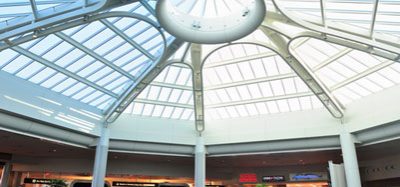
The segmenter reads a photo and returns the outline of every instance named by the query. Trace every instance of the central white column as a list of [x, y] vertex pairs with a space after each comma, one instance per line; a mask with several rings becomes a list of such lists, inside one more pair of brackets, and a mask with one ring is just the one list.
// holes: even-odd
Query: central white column
[[4, 166], [3, 165], [3, 170], [0, 183], [0, 187], [8, 187], [8, 184], [11, 171], [11, 166], [10, 162], [6, 162]]
[[206, 176], [206, 151], [204, 143], [204, 140], [202, 136], [198, 136], [196, 141], [195, 152], [195, 187], [203, 187], [205, 186]]
[[343, 131], [340, 135], [340, 139], [342, 154], [344, 165], [346, 178], [346, 182], [348, 187], [361, 187], [361, 182], [359, 170], [357, 157], [356, 152], [354, 139], [353, 135], [347, 132]]
[[93, 174], [92, 187], [99, 187], [104, 186], [107, 164], [108, 153], [109, 143], [109, 131], [108, 127], [103, 127], [101, 135], [98, 141], [98, 144], [96, 148], [95, 163], [94, 162]]

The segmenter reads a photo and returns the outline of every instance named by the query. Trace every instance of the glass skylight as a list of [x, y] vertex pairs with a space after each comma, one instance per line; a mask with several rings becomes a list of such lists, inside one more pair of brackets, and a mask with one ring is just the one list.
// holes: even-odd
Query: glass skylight
[[295, 17], [320, 24], [326, 23], [327, 25], [335, 28], [352, 32], [353, 27], [348, 27], [349, 25], [365, 30], [364, 34], [357, 32], [357, 34], [363, 34], [368, 36], [374, 33], [381, 33], [389, 35], [400, 36], [400, 1], [386, 0], [381, 0], [377, 1], [373, 0], [325, 0], [321, 2], [321, 0], [276, 0], [281, 7], [297, 16]]
[[332, 92], [334, 96], [338, 98], [340, 102], [346, 104], [355, 100], [398, 84], [400, 81], [398, 78], [400, 74], [399, 64], [395, 62], [378, 57], [371, 54], [355, 50], [315, 39], [309, 39], [298, 47], [293, 50], [298, 57], [310, 67], [314, 73], [328, 88]]
[[[158, 30], [146, 22], [132, 18], [119, 18], [104, 19], [46, 36], [0, 52], [1, 59], [0, 70], [14, 75], [51, 90], [101, 109], [105, 109], [120, 96], [123, 90], [127, 87], [152, 63], [158, 58], [163, 46], [163, 39]], [[141, 13], [145, 16], [151, 16], [150, 12], [139, 3], [134, 3], [118, 9], [137, 13]], [[49, 2], [37, 1], [37, 3], [49, 4]], [[18, 5], [27, 4], [23, 2], [16, 2]], [[67, 1], [59, 1], [59, 3], [67, 3]]]

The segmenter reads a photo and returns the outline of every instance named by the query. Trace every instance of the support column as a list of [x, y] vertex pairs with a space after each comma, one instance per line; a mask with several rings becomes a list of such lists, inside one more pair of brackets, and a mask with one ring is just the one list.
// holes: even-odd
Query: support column
[[0, 183], [0, 187], [8, 187], [9, 179], [11, 171], [11, 164], [10, 162], [6, 162], [4, 166], [3, 165], [3, 170]]
[[344, 165], [346, 178], [346, 182], [348, 187], [361, 187], [361, 182], [359, 170], [358, 163], [355, 146], [355, 143], [353, 135], [347, 132], [342, 132], [340, 135], [340, 139], [342, 154]]
[[109, 129], [106, 125], [105, 127], [103, 127], [101, 135], [98, 141], [98, 143], [96, 149], [95, 161], [93, 171], [92, 187], [97, 187], [104, 186], [106, 171], [108, 154], [109, 142]]
[[199, 135], [197, 138], [196, 142], [195, 151], [195, 187], [203, 187], [205, 186], [206, 176], [206, 151], [203, 137]]
[[22, 172], [14, 172], [13, 182], [12, 183], [12, 187], [18, 187], [20, 185], [22, 176]]

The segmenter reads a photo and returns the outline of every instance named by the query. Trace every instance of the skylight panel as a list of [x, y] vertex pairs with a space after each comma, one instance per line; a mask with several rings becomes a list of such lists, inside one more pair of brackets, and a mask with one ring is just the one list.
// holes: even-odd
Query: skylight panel
[[29, 51], [30, 51], [37, 54], [42, 54], [48, 50], [51, 49], [54, 44], [61, 42], [61, 39], [53, 35], [49, 35], [43, 39], [38, 43], [29, 49]]
[[74, 95], [71, 97], [74, 99], [79, 100], [87, 95], [88, 95], [96, 90], [90, 87], [87, 87], [82, 90], [78, 92]]
[[76, 93], [80, 90], [83, 90], [83, 88], [88, 87], [84, 84], [82, 83], [78, 83], [73, 86], [65, 90], [62, 94], [67, 95], [65, 96], [70, 96]]
[[173, 66], [172, 66], [168, 69], [168, 73], [166, 75], [164, 82], [169, 83], [175, 83], [181, 71], [181, 68]]
[[272, 88], [272, 92], [273, 92], [275, 96], [282, 95], [284, 95], [285, 94], [281, 80], [277, 80], [275, 81], [271, 81], [270, 83]]
[[277, 102], [279, 110], [281, 111], [279, 112], [289, 112], [290, 110], [287, 100], [279, 100], [275, 101]]
[[258, 84], [251, 84], [247, 85], [247, 87], [250, 93], [252, 98], [259, 98], [263, 97]]
[[368, 67], [360, 62], [364, 60], [365, 59], [361, 59], [357, 58], [355, 59], [348, 56], [344, 56], [338, 60], [338, 62], [347, 67], [353, 71], [359, 73], [368, 69]]
[[[42, 56], [44, 58], [52, 62], [53, 62], [57, 59], [64, 57], [66, 52], [71, 51], [73, 50], [73, 46], [66, 42], [63, 42], [57, 45], [49, 51]], [[63, 64], [65, 63], [61, 63], [59, 64]]]
[[93, 82], [95, 82], [102, 78], [103, 77], [111, 73], [112, 71], [112, 69], [108, 67], [105, 67], [97, 71], [93, 74], [90, 75], [87, 79]]
[[132, 114], [141, 115], [144, 107], [144, 104], [140, 103], [134, 103], [133, 107]]
[[1, 55], [0, 64], [0, 69], [4, 66], [5, 66], [6, 63], [13, 59], [19, 54], [14, 51], [9, 49], [5, 49], [7, 50], [0, 51], [0, 57]]
[[115, 93], [119, 93], [120, 92], [116, 92], [114, 89], [119, 86], [126, 84], [128, 81], [129, 83], [129, 79], [125, 77], [121, 76], [111, 82], [104, 87], [109, 90], [113, 90]]
[[297, 93], [296, 87], [295, 83], [293, 79], [283, 79], [282, 82], [286, 94], [290, 94]]
[[378, 73], [374, 73], [368, 76], [367, 77], [367, 78], [381, 87], [386, 88], [393, 86], [394, 86], [394, 83], [388, 79]]
[[254, 78], [254, 73], [251, 67], [250, 66], [249, 62], [243, 62], [238, 64], [240, 72], [242, 73], [244, 79], [248, 80], [249, 79], [254, 79], [255, 77]]
[[171, 117], [173, 110], [174, 112], [174, 107], [166, 106], [162, 114], [162, 117], [166, 118], [170, 118], [170, 115]]
[[148, 116], [150, 116], [152, 113], [154, 109], [154, 105], [150, 104], [145, 104], [144, 107], [143, 111], [141, 115]]
[[36, 72], [43, 68], [44, 66], [41, 64], [37, 62], [33, 62], [27, 66], [19, 72], [16, 75], [24, 79], [26, 79], [31, 76]]
[[[217, 119], [221, 119], [222, 117], [222, 119], [229, 118], [229, 114], [228, 113], [225, 109], [226, 108], [216, 108], [215, 110], [211, 110], [211, 114], [212, 113], [218, 114]], [[210, 111], [210, 109], [205, 109], [208, 111]]]
[[51, 89], [56, 92], [60, 92], [76, 83], [77, 81], [71, 78], [67, 78], [67, 79], [61, 82]]
[[245, 45], [244, 50], [245, 48], [246, 54], [250, 56], [251, 55], [255, 55], [259, 53], [259, 51], [256, 45]]
[[125, 41], [120, 37], [114, 37], [114, 38], [110, 40], [106, 43], [104, 44], [100, 47], [94, 50], [94, 52], [98, 54], [103, 56], [103, 55], [109, 51], [114, 49], [115, 47], [119, 46], [120, 42], [121, 43]]
[[225, 107], [229, 115], [230, 116], [234, 118], [237, 117], [239, 117], [239, 113], [237, 111], [235, 107], [229, 106], [230, 107]]
[[211, 105], [212, 104], [219, 103], [221, 102], [218, 95], [217, 95], [216, 91], [210, 90], [212, 91], [205, 91], [205, 95], [208, 99]]
[[109, 74], [103, 78], [97, 81], [96, 84], [97, 84], [103, 87], [107, 86], [108, 84], [116, 80], [117, 78], [122, 77], [121, 74], [120, 74], [116, 72], [113, 72]]
[[170, 95], [168, 102], [175, 103], [178, 101], [182, 93], [182, 90], [178, 89], [173, 89]]
[[83, 52], [77, 49], [75, 49], [73, 50], [67, 54], [62, 56], [61, 58], [54, 62], [56, 64], [60, 66], [61, 67], [66, 67], [75, 62], [85, 55]]
[[296, 88], [299, 93], [306, 92], [310, 91], [309, 90], [308, 86], [305, 84], [303, 80], [298, 77], [294, 78], [294, 79], [296, 86]]
[[91, 102], [89, 104], [93, 106], [97, 106], [96, 107], [103, 103], [107, 101], [111, 98], [109, 95], [103, 94], [102, 96], [95, 99]]
[[58, 73], [57, 74], [49, 79], [48, 79], [40, 85], [47, 88], [49, 88], [57, 84], [64, 79], [67, 78], [64, 74]]
[[226, 66], [230, 75], [230, 76], [234, 82], [242, 81], [244, 79], [243, 76], [243, 75], [239, 69], [239, 68], [236, 64], [233, 64]]
[[346, 77], [338, 73], [330, 68], [324, 68], [322, 69], [316, 73], [319, 77], [324, 83], [324, 84], [328, 86], [328, 87], [333, 86], [338, 83], [343, 81], [346, 80]]
[[263, 58], [262, 60], [266, 70], [267, 70], [267, 75], [270, 76], [278, 75], [279, 73], [277, 65], [275, 61], [275, 57], [270, 57], [266, 58]]
[[176, 107], [174, 111], [171, 116], [172, 119], [180, 119], [181, 116], [183, 112], [183, 108]]
[[269, 112], [273, 114], [274, 113], [278, 113], [280, 112], [277, 104], [275, 101], [268, 101], [270, 102], [266, 102], [268, 109]]
[[291, 111], [297, 111], [301, 110], [301, 108], [300, 103], [298, 98], [292, 98], [294, 99], [289, 99], [287, 100]]
[[111, 51], [111, 52], [104, 56], [106, 59], [114, 63], [114, 59], [119, 59], [117, 58], [121, 56], [121, 55], [129, 53], [129, 52], [134, 50], [134, 48], [130, 45], [127, 43], [122, 43], [122, 45]]
[[190, 78], [191, 78], [192, 74], [191, 70], [188, 68], [181, 68], [181, 70], [177, 80], [176, 80], [175, 84], [180, 85], [185, 85]]
[[233, 99], [231, 100], [233, 101], [237, 101], [241, 100], [240, 96], [237, 90], [237, 88], [233, 87], [235, 88], [227, 88], [226, 90], [229, 96], [229, 98]]
[[345, 66], [339, 63], [333, 63], [328, 66], [328, 67], [332, 68], [336, 72], [346, 77], [351, 77], [357, 74], [357, 73]]
[[372, 92], [369, 91], [358, 84], [357, 83], [353, 83], [346, 86], [346, 87], [352, 91], [353, 92], [361, 96], [366, 96], [372, 93]]
[[247, 86], [238, 86], [237, 89], [241, 98], [241, 100], [248, 100], [252, 98], [248, 89]]
[[255, 105], [253, 104], [249, 104], [245, 105], [245, 106], [250, 116], [259, 115], [259, 113]]
[[265, 103], [263, 102], [261, 103], [255, 103], [256, 108], [257, 106], [257, 112], [258, 110], [260, 114], [268, 114], [269, 112], [267, 107]]
[[217, 90], [216, 91], [216, 92], [218, 96], [218, 98], [222, 99], [221, 100], [221, 102], [230, 102], [231, 100], [229, 95], [228, 94], [226, 89], [219, 89]]
[[230, 76], [226, 67], [216, 67], [215, 69], [218, 76], [221, 80], [222, 83], [227, 83], [232, 82], [232, 78]]
[[271, 87], [270, 82], [262, 82], [264, 83], [259, 83], [261, 90], [263, 96], [266, 97], [270, 97], [274, 95], [274, 94]]
[[158, 99], [161, 101], [167, 101], [172, 91], [172, 90], [171, 88], [163, 87], [161, 90], [161, 91], [160, 95]]
[[208, 68], [203, 70], [204, 79], [202, 79], [206, 82], [203, 84], [208, 85], [216, 85], [221, 84], [221, 81], [215, 70], [215, 68]]
[[189, 104], [193, 102], [192, 97], [192, 93], [193, 92], [184, 90], [178, 101], [178, 103], [185, 104]]
[[91, 57], [87, 55], [82, 58], [81, 58], [76, 62], [68, 66], [66, 69], [72, 72], [76, 72], [82, 69], [84, 69], [84, 67], [86, 67], [93, 62], [94, 59]]
[[181, 119], [184, 120], [190, 120], [190, 118], [194, 112], [193, 111], [192, 109], [184, 109], [183, 114], [182, 112]]
[[231, 51], [228, 47], [223, 47], [225, 48], [220, 48], [222, 49], [218, 50], [217, 54], [221, 57], [221, 59], [225, 60], [229, 60], [234, 58], [234, 57]]
[[99, 97], [103, 96], [103, 93], [99, 91], [96, 91], [94, 92], [82, 99], [81, 100], [82, 102], [87, 103], [91, 102], [95, 99], [99, 98]]
[[250, 116], [249, 115], [249, 114], [247, 110], [244, 105], [239, 105], [235, 106], [235, 107], [238, 112], [239, 116], [244, 117]]
[[[233, 54], [235, 58], [237, 58], [247, 56], [245, 51], [245, 47], [244, 49], [243, 45], [233, 45], [229, 47]], [[215, 56], [217, 56], [216, 54]]]
[[158, 117], [162, 117], [161, 116], [164, 110], [165, 106], [159, 105], [155, 105], [155, 108], [154, 106], [152, 113], [153, 111], [152, 116]]
[[322, 108], [323, 106], [323, 105], [319, 99], [315, 96], [312, 96], [311, 99], [312, 104], [313, 108]]
[[22, 68], [23, 68], [30, 63], [31, 60], [29, 58], [22, 55], [21, 55], [14, 60], [3, 67], [2, 70], [7, 72], [11, 74], [13, 74], [20, 70]]
[[46, 68], [42, 70], [38, 73], [29, 79], [29, 81], [33, 82], [33, 83], [37, 84], [43, 81], [48, 78], [48, 77], [54, 73], [55, 73], [55, 70], [54, 70], [50, 68]]
[[397, 84], [399, 84], [400, 82], [400, 73], [394, 70], [390, 67], [389, 68], [385, 68], [379, 71], [379, 73], [383, 75], [389, 79], [390, 80], [396, 83]]
[[266, 73], [265, 68], [261, 60], [259, 59], [255, 60], [250, 61], [251, 69], [253, 70], [255, 78], [266, 77]]
[[312, 109], [311, 98], [312, 97], [300, 97], [299, 100], [302, 110], [307, 110]]

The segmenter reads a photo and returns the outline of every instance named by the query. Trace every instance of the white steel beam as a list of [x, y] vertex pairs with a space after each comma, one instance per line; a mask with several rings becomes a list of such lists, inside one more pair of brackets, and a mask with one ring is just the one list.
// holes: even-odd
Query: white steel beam
[[165, 87], [174, 89], [178, 89], [183, 90], [191, 91], [194, 89], [191, 86], [181, 85], [174, 84], [162, 82], [153, 81], [150, 85], [162, 87]]
[[154, 78], [156, 78], [161, 71], [167, 66], [173, 63], [177, 63], [174, 61], [167, 61], [183, 44], [185, 42], [179, 39], [175, 39], [165, 50], [163, 55], [157, 62], [153, 62], [136, 80], [130, 87], [125, 90], [118, 100], [114, 102], [110, 108], [106, 111], [105, 118], [107, 123], [113, 123], [119, 116], [140, 93], [140, 92], [144, 90], [146, 86], [150, 84]]
[[[77, 0], [59, 0], [53, 1], [55, 0], [41, 1], [43, 0], [36, 2], [36, 5], [40, 5], [57, 4], [69, 3], [73, 3]], [[30, 2], [26, 2], [20, 1], [22, 2], [10, 2], [0, 3], [0, 7], [9, 7], [22, 6], [26, 6], [30, 5]]]
[[304, 65], [296, 58], [292, 55], [289, 49], [290, 40], [285, 39], [282, 35], [276, 32], [262, 26], [261, 30], [268, 36], [275, 46], [276, 52], [282, 56], [282, 57], [293, 70], [304, 82], [317, 97], [325, 107], [332, 115], [333, 117], [338, 118], [342, 118], [343, 116], [342, 107], [338, 101], [332, 96], [327, 88], [312, 74], [312, 70], [308, 69], [307, 65]]
[[118, 97], [118, 95], [109, 90], [105, 89], [105, 88], [87, 80], [88, 79], [83, 78], [78, 75], [63, 68], [39, 56], [21, 47], [17, 46], [11, 48], [13, 49], [13, 50], [34, 60], [44, 65], [61, 73], [67, 76], [85, 84], [93, 88], [113, 97]]
[[327, 59], [321, 63], [312, 68], [313, 71], [315, 72], [325, 67], [335, 61], [346, 55], [352, 51], [352, 49], [350, 48], [345, 48], [345, 49], [340, 51]]
[[373, 38], [374, 34], [374, 32], [376, 21], [377, 14], [379, 2], [379, 0], [375, 0], [374, 5], [372, 17], [371, 23], [369, 31], [369, 37], [372, 38]]
[[300, 93], [290, 94], [278, 96], [267, 97], [254, 99], [237, 101], [232, 101], [228, 103], [223, 103], [207, 105], [206, 108], [218, 108], [231, 106], [235, 106], [249, 104], [266, 102], [270, 101], [274, 101], [288, 99], [303, 97], [312, 96], [314, 95], [313, 92], [303, 92], [305, 93]]
[[120, 67], [109, 61], [107, 59], [100, 55], [96, 53], [92, 50], [81, 44], [67, 35], [61, 32], [56, 33], [54, 34], [59, 37], [63, 40], [67, 42], [77, 48], [89, 55], [95, 59], [103, 63], [109, 67], [116, 71], [122, 75], [132, 80], [135, 80], [135, 77], [129, 73], [124, 70]]
[[389, 66], [395, 63], [394, 61], [386, 60], [386, 61], [375, 66], [366, 70], [351, 77], [331, 87], [330, 88], [331, 91], [333, 91], [341, 88], [347, 85], [352, 83], [353, 82], [365, 77], [373, 73]]
[[185, 104], [173, 102], [161, 101], [157, 100], [141, 99], [138, 98], [134, 100], [134, 104], [135, 103], [150, 104], [157, 105], [173, 107], [183, 108], [192, 109], [194, 108], [194, 106], [190, 104]]
[[115, 33], [126, 41], [130, 44], [135, 48], [137, 49], [146, 56], [153, 61], [157, 60], [156, 59], [156, 58], [140, 45], [133, 40], [127, 35], [119, 29], [114, 25], [108, 21], [106, 20], [99, 20], [110, 29], [115, 32]]
[[226, 88], [235, 87], [239, 86], [252, 84], [266, 82], [277, 80], [285, 79], [289, 78], [293, 78], [298, 77], [295, 73], [290, 73], [288, 74], [283, 74], [272, 76], [265, 77], [247, 80], [237, 82], [221, 84], [222, 85], [214, 85], [205, 87], [204, 90], [208, 91], [211, 90], [225, 89]]
[[193, 96], [195, 108], [194, 107], [195, 119], [195, 126], [197, 131], [201, 136], [201, 133], [205, 130], [205, 126], [204, 117], [205, 116], [204, 103], [203, 80], [201, 79], [203, 78], [202, 69], [202, 46], [199, 44], [192, 44], [191, 47], [191, 65], [193, 69], [193, 74], [192, 72], [193, 80]]
[[32, 11], [34, 17], [34, 21], [36, 21], [39, 17], [38, 18], [37, 6], [35, 0], [30, 0], [30, 3]]
[[277, 55], [276, 53], [271, 51], [271, 52], [258, 53], [258, 54], [241, 57], [235, 58], [233, 59], [216, 62], [209, 63], [205, 63], [203, 67], [206, 68], [211, 68], [233, 64], [259, 59], [276, 56]]

